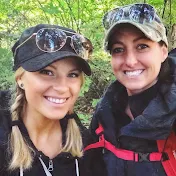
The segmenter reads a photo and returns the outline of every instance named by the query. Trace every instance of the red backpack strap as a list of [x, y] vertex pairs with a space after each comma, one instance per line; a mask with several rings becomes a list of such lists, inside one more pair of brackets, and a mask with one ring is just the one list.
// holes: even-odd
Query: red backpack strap
[[99, 124], [99, 127], [95, 130], [97, 131], [95, 131], [98, 136], [99, 136], [99, 142], [94, 143], [89, 145], [86, 147], [85, 147], [84, 151], [86, 151], [90, 149], [97, 148], [103, 148], [104, 146], [104, 142], [105, 142], [103, 133], [104, 131], [104, 130], [101, 124]]
[[96, 134], [99, 135], [99, 142], [94, 143], [87, 146], [84, 150], [85, 151], [92, 149], [99, 148], [104, 148], [110, 151], [116, 155], [117, 157], [122, 159], [127, 160], [138, 162], [147, 161], [161, 161], [163, 156], [163, 153], [158, 152], [146, 153], [138, 153], [133, 151], [121, 149], [117, 148], [112, 144], [106, 140], [105, 140], [103, 132], [104, 130], [102, 126], [103, 125], [99, 125], [99, 126], [96, 130]]
[[169, 135], [168, 139], [164, 140], [157, 140], [158, 150], [161, 152], [165, 152], [167, 154], [168, 158], [168, 160], [162, 161], [162, 164], [167, 175], [168, 176], [176, 176], [176, 136], [174, 132], [170, 132], [172, 133]]
[[158, 152], [146, 153], [141, 153], [128, 150], [122, 149], [117, 148], [109, 142], [105, 140], [105, 148], [112, 152], [113, 153], [119, 158], [120, 158], [124, 160], [135, 161], [135, 162], [152, 161], [161, 161], [162, 159], [163, 154]]
[[95, 131], [97, 135], [99, 135], [104, 132], [104, 130], [101, 124], [99, 124], [99, 126]]

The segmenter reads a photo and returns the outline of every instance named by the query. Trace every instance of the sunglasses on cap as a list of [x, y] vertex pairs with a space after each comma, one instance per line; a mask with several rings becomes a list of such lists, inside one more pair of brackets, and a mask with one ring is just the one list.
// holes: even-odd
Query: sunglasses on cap
[[[67, 38], [70, 38], [71, 40], [70, 45], [74, 50], [77, 55], [86, 60], [88, 59], [89, 52], [91, 52], [93, 47], [92, 46], [91, 42], [81, 35], [73, 32], [63, 30], [55, 28], [42, 28], [36, 33], [34, 33], [28, 38], [18, 46], [16, 48], [14, 52], [14, 58], [18, 49], [34, 36], [35, 36], [36, 45], [41, 51], [51, 53], [51, 52], [55, 52], [59, 50], [66, 44]], [[65, 33], [71, 34], [73, 35], [69, 36]]]
[[151, 5], [147, 4], [134, 4], [125, 6], [117, 8], [116, 8], [108, 12], [104, 15], [103, 21], [103, 25], [106, 30], [107, 30], [116, 23], [121, 20], [131, 20], [138, 23], [143, 24], [148, 23], [152, 23], [154, 20], [158, 22], [159, 23], [161, 23], [161, 21], [157, 15], [155, 9]]

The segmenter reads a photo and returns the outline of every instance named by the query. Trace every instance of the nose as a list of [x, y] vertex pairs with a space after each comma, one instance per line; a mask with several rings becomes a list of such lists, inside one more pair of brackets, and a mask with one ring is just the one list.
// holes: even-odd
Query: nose
[[132, 51], [128, 51], [126, 55], [125, 63], [126, 65], [127, 66], [131, 68], [133, 68], [138, 62], [137, 58], [134, 52]]
[[60, 93], [66, 93], [64, 92], [68, 91], [69, 87], [68, 84], [68, 80], [67, 82], [66, 78], [58, 78], [54, 81], [53, 85], [53, 89], [59, 92]]

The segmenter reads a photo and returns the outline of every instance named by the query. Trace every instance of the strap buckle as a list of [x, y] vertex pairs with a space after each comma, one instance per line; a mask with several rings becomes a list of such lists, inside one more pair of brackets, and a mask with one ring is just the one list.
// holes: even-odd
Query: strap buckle
[[161, 161], [164, 161], [169, 160], [169, 157], [167, 153], [166, 152], [162, 152], [162, 156]]
[[134, 154], [137, 154], [138, 158], [138, 162], [143, 162], [150, 161], [149, 157], [150, 153], [145, 153], [144, 153], [139, 152]]

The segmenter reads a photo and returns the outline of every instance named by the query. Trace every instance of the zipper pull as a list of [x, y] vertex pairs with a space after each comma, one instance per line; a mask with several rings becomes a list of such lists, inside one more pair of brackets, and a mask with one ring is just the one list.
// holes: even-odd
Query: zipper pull
[[53, 171], [53, 162], [50, 158], [49, 163], [48, 171]]

